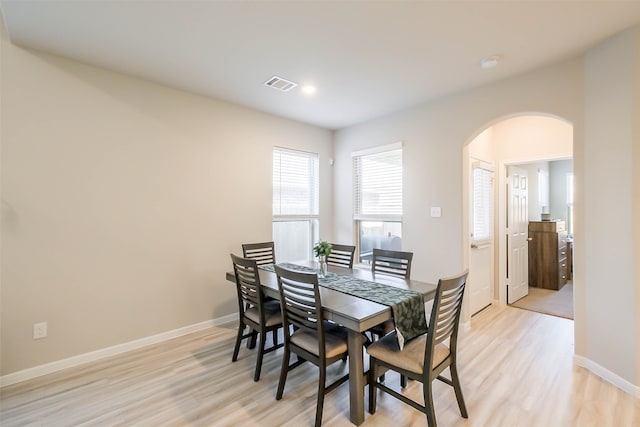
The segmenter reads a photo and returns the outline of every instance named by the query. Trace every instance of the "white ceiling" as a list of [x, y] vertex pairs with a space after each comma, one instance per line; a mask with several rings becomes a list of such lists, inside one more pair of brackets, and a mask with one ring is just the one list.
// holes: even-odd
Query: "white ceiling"
[[[234, 1], [35, 1], [0, 0], [0, 6], [11, 40], [17, 45], [49, 52], [192, 92], [224, 100], [330, 129], [339, 129], [462, 90], [481, 85], [578, 55], [595, 44], [624, 29], [640, 22], [640, 1], [565, 1], [367, 2], [302, 1], [298, 2]], [[274, 74], [301, 84], [312, 83], [319, 89], [313, 97], [304, 96], [298, 88], [284, 94], [262, 84]], [[497, 68], [487, 70], [479, 68], [479, 59], [492, 54], [505, 56]]]

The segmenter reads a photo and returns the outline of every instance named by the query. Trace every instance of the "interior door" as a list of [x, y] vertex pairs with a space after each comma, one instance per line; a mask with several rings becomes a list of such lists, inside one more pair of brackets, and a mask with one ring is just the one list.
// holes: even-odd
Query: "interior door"
[[508, 166], [507, 192], [508, 196], [507, 209], [507, 242], [508, 246], [507, 257], [507, 301], [510, 305], [528, 294], [528, 186], [527, 170], [513, 166]]
[[470, 169], [471, 207], [470, 214], [471, 246], [469, 256], [469, 274], [467, 280], [467, 284], [470, 301], [469, 305], [471, 315], [475, 314], [492, 303], [493, 297], [494, 271], [494, 236], [493, 229], [494, 191], [493, 166], [479, 161], [473, 161]]

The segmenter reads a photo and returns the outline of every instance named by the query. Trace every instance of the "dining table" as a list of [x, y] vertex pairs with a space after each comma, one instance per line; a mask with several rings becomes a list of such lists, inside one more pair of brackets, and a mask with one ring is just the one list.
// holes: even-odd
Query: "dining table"
[[[348, 346], [350, 413], [350, 421], [356, 425], [364, 423], [364, 397], [366, 381], [362, 340], [363, 332], [392, 318], [392, 311], [390, 306], [325, 287], [321, 285], [319, 289], [324, 318], [341, 325], [348, 330]], [[425, 302], [432, 300], [435, 296], [436, 288], [435, 284], [387, 275], [372, 273], [369, 266], [349, 268], [328, 265], [328, 272], [403, 289], [411, 290], [422, 294]], [[279, 300], [279, 293], [276, 273], [259, 267], [259, 276], [265, 295]], [[310, 269], [318, 270], [318, 263], [313, 261], [297, 261], [292, 263]], [[233, 272], [226, 272], [226, 279], [235, 283], [235, 277]]]

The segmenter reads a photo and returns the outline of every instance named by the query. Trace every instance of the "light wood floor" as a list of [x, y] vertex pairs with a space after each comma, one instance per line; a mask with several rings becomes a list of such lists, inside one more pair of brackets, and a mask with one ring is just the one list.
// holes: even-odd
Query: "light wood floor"
[[[303, 365], [290, 373], [283, 400], [277, 402], [274, 398], [280, 367], [282, 350], [265, 356], [262, 379], [257, 384], [252, 381], [255, 353], [243, 346], [237, 363], [230, 362], [235, 332], [234, 325], [213, 328], [125, 354], [0, 389], [0, 424], [5, 427], [30, 425], [55, 426], [101, 425], [172, 426], [304, 426], [313, 424], [317, 384], [317, 367]], [[573, 321], [507, 307], [502, 309], [489, 308], [472, 319], [470, 331], [461, 331], [459, 360], [461, 380], [470, 418], [466, 420], [460, 417], [453, 392], [449, 387], [439, 382], [434, 383], [436, 415], [440, 426], [575, 426], [622, 427], [640, 426], [640, 401], [582, 369], [572, 366], [573, 340]], [[377, 414], [366, 414], [365, 426], [426, 426], [426, 416], [387, 395], [379, 395]], [[325, 426], [349, 426], [348, 387], [346, 383], [327, 396], [323, 421]], [[405, 393], [418, 399], [421, 394], [420, 383], [411, 382]], [[398, 386], [399, 377], [389, 372], [386, 383]], [[331, 372], [337, 376], [345, 367], [340, 361]]]

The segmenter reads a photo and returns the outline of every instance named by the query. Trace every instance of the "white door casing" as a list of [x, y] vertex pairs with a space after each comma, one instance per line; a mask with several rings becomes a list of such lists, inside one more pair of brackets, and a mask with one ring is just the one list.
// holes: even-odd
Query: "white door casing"
[[507, 183], [507, 240], [508, 247], [507, 256], [507, 303], [511, 304], [522, 298], [528, 294], [528, 181], [527, 170], [513, 166], [509, 166]]

